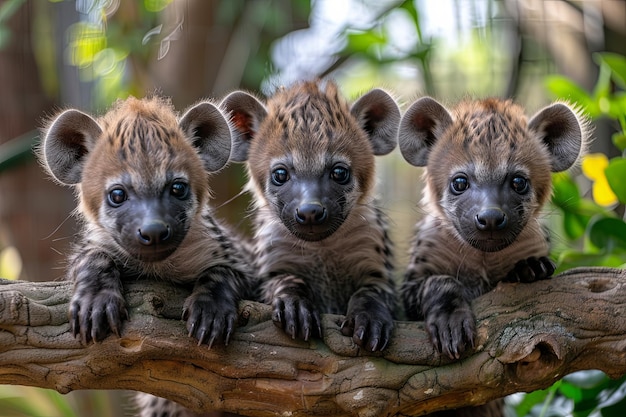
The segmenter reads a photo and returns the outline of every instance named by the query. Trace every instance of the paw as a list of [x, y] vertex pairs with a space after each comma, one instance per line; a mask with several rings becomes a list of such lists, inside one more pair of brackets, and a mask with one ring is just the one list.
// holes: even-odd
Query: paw
[[128, 319], [128, 313], [125, 305], [125, 301], [122, 294], [112, 290], [102, 290], [93, 294], [84, 292], [80, 294], [75, 293], [70, 302], [69, 314], [71, 330], [74, 336], [80, 335], [80, 339], [85, 345], [92, 341], [97, 342], [101, 341], [108, 336], [111, 332], [119, 337], [121, 330], [123, 321]]
[[216, 341], [223, 340], [225, 345], [228, 345], [238, 315], [237, 304], [227, 299], [216, 299], [209, 294], [205, 293], [193, 293], [185, 300], [182, 319], [186, 321], [186, 325], [190, 337], [195, 337], [198, 341], [198, 345], [207, 344], [210, 349]]
[[375, 306], [369, 310], [349, 311], [341, 326], [341, 331], [344, 336], [351, 336], [356, 344], [370, 352], [381, 351], [385, 349], [389, 342], [394, 323], [392, 315], [387, 306]]
[[518, 261], [512, 269], [503, 280], [506, 282], [518, 282], [527, 283], [550, 278], [556, 269], [555, 263], [547, 257], [542, 257], [538, 258], [534, 257], [529, 257], [529, 258]]
[[441, 310], [429, 312], [426, 317], [426, 327], [430, 337], [431, 341], [438, 352], [443, 354], [452, 359], [458, 359], [468, 350], [474, 348], [476, 329], [475, 319], [469, 306], [465, 302], [463, 307], [458, 307], [450, 311]]
[[272, 319], [275, 325], [282, 329], [286, 333], [294, 339], [298, 338], [308, 342], [311, 336], [316, 337], [321, 337], [321, 320], [318, 311], [308, 299], [295, 295], [290, 294], [288, 295], [280, 295], [275, 298], [273, 302], [273, 310]]

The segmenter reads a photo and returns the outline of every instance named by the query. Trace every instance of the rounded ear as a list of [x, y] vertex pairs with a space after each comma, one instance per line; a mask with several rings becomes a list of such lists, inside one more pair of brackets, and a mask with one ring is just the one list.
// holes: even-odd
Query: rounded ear
[[379, 89], [374, 89], [361, 97], [352, 105], [351, 112], [361, 127], [368, 135], [375, 155], [384, 155], [390, 153], [397, 146], [397, 133], [401, 115], [398, 107], [394, 99], [384, 91]]
[[435, 100], [429, 97], [424, 97], [412, 104], [402, 118], [400, 125], [398, 139], [401, 152], [406, 161], [415, 166], [426, 166], [428, 161], [428, 156], [432, 147], [447, 128], [452, 124], [453, 120], [449, 112], [440, 104]]
[[87, 156], [102, 132], [97, 122], [90, 116], [77, 110], [71, 109], [63, 112], [53, 119], [45, 133], [40, 156], [44, 165], [56, 180], [63, 184], [74, 185], [81, 182], [83, 166]]
[[255, 97], [243, 91], [235, 91], [225, 97], [220, 106], [230, 114], [230, 120], [233, 131], [233, 149], [231, 159], [237, 162], [245, 162], [248, 158], [248, 154], [249, 146], [255, 135], [261, 122], [266, 118], [267, 112], [265, 106]]
[[551, 156], [552, 170], [554, 172], [564, 171], [571, 167], [577, 160], [583, 147], [583, 127], [576, 114], [570, 107], [562, 103], [555, 103], [541, 110], [531, 118], [528, 125], [529, 129], [538, 134], [540, 138], [547, 146]]
[[231, 151], [231, 132], [227, 120], [220, 110], [214, 104], [207, 102], [202, 102], [187, 110], [180, 120], [179, 125], [187, 137], [191, 138], [192, 143], [199, 153], [206, 169], [210, 172], [217, 171], [225, 166], [229, 159]]

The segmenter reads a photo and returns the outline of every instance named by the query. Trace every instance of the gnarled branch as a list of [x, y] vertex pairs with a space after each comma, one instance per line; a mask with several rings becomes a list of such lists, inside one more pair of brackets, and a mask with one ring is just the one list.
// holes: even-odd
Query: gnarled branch
[[501, 284], [493, 291], [475, 300], [473, 307], [478, 319], [478, 348], [460, 361], [453, 362], [434, 352], [421, 322], [398, 322], [390, 346], [381, 354], [367, 354], [354, 345], [351, 339], [340, 335], [340, 316], [327, 315], [323, 317], [324, 340], [314, 340], [308, 343], [290, 339], [271, 324], [269, 306], [243, 301], [240, 306], [240, 323], [229, 346], [217, 346], [210, 350], [189, 337], [180, 318], [183, 301], [188, 294], [185, 290], [160, 283], [135, 282], [125, 286], [130, 315], [120, 338], [111, 336], [100, 343], [84, 346], [70, 333], [67, 314], [71, 282], [40, 283], [0, 281], [0, 383], [28, 385], [54, 389], [62, 393], [78, 389], [128, 389], [145, 391], [174, 400], [194, 410], [220, 409], [250, 416], [289, 415], [357, 415], [361, 416], [418, 415], [446, 408], [478, 404], [515, 392], [545, 388], [566, 374], [583, 369], [601, 369], [615, 378], [626, 373], [626, 271], [606, 268], [578, 268], [548, 280], [530, 284]]

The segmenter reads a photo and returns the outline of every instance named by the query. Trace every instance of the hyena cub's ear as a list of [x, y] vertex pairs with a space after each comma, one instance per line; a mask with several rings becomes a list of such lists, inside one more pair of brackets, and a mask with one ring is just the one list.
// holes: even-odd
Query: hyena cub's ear
[[401, 152], [406, 161], [415, 166], [426, 166], [428, 161], [428, 156], [432, 147], [445, 130], [452, 124], [453, 120], [448, 110], [435, 100], [429, 97], [423, 97], [411, 105], [401, 120], [398, 139]]
[[384, 155], [389, 153], [395, 149], [397, 142], [397, 134], [400, 121], [400, 111], [394, 99], [384, 91], [379, 89], [374, 89], [361, 97], [352, 105], [351, 112], [361, 126], [368, 135], [375, 155]]
[[267, 111], [264, 105], [258, 99], [251, 95], [242, 91], [235, 91], [225, 97], [220, 106], [230, 113], [231, 121], [234, 130], [233, 135], [233, 149], [231, 159], [236, 162], [245, 162], [248, 158], [248, 152], [250, 143], [257, 131], [260, 124], [267, 115]]
[[192, 144], [197, 149], [206, 169], [210, 172], [217, 171], [226, 165], [229, 159], [231, 151], [231, 132], [227, 120], [220, 110], [214, 104], [207, 102], [201, 102], [186, 111], [180, 120], [179, 125], [187, 137], [191, 138]]
[[530, 130], [538, 134], [540, 138], [547, 146], [551, 157], [552, 171], [557, 172], [566, 170], [572, 166], [577, 160], [583, 148], [584, 132], [583, 124], [579, 120], [575, 112], [569, 107], [562, 103], [556, 103], [546, 107], [533, 116], [529, 122], [528, 126]]
[[102, 132], [97, 122], [90, 116], [77, 110], [71, 109], [63, 112], [54, 119], [45, 133], [40, 156], [44, 165], [57, 181], [66, 185], [74, 185], [81, 182], [83, 166], [88, 153], [92, 149]]

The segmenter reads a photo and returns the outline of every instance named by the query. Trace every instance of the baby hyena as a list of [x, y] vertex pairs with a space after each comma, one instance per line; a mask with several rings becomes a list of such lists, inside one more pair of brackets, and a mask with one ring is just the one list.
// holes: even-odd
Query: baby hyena
[[470, 307], [470, 301], [493, 288], [500, 281], [527, 282], [550, 277], [556, 268], [549, 258], [549, 239], [540, 223], [540, 211], [551, 195], [551, 172], [566, 170], [576, 162], [585, 142], [585, 125], [573, 110], [563, 103], [556, 103], [541, 110], [528, 121], [522, 109], [510, 101], [492, 99], [464, 102], [450, 112], [432, 98], [425, 97], [415, 102], [404, 115], [400, 126], [399, 143], [404, 159], [416, 166], [425, 166], [424, 218], [419, 222], [410, 261], [401, 292], [408, 317], [414, 320], [424, 320], [431, 339], [437, 350], [452, 358], [457, 358], [475, 343], [475, 320]]
[[321, 336], [320, 313], [347, 314], [342, 326], [344, 334], [352, 337], [355, 343], [370, 351], [382, 350], [388, 344], [392, 328], [396, 299], [392, 274], [391, 250], [384, 217], [372, 199], [375, 176], [374, 155], [385, 155], [395, 148], [400, 114], [396, 103], [387, 93], [377, 89], [364, 95], [350, 107], [332, 82], [304, 82], [279, 91], [264, 104], [245, 92], [233, 92], [221, 104], [230, 114], [237, 134], [233, 140], [233, 159], [247, 162], [250, 180], [249, 187], [254, 191], [256, 211], [255, 224], [256, 231], [255, 260], [262, 283], [263, 299], [273, 305], [273, 321], [292, 337], [307, 340], [312, 336]]
[[69, 311], [71, 330], [86, 343], [103, 340], [110, 332], [120, 335], [123, 321], [128, 315], [123, 294], [123, 282], [143, 278], [163, 280], [192, 287], [192, 293], [185, 302], [183, 312], [190, 335], [211, 346], [217, 340], [228, 341], [235, 323], [238, 301], [246, 295], [250, 277], [242, 252], [228, 232], [213, 219], [209, 205], [208, 172], [220, 169], [228, 161], [231, 147], [231, 133], [227, 120], [216, 106], [208, 102], [202, 102], [190, 109], [178, 120], [169, 102], [161, 98], [131, 99], [119, 102], [103, 117], [96, 119], [77, 110], [66, 110], [53, 119], [46, 130], [41, 151], [42, 162], [52, 176], [62, 184], [75, 186], [79, 197], [78, 214], [83, 222], [80, 238], [69, 260], [68, 278], [75, 283]]

